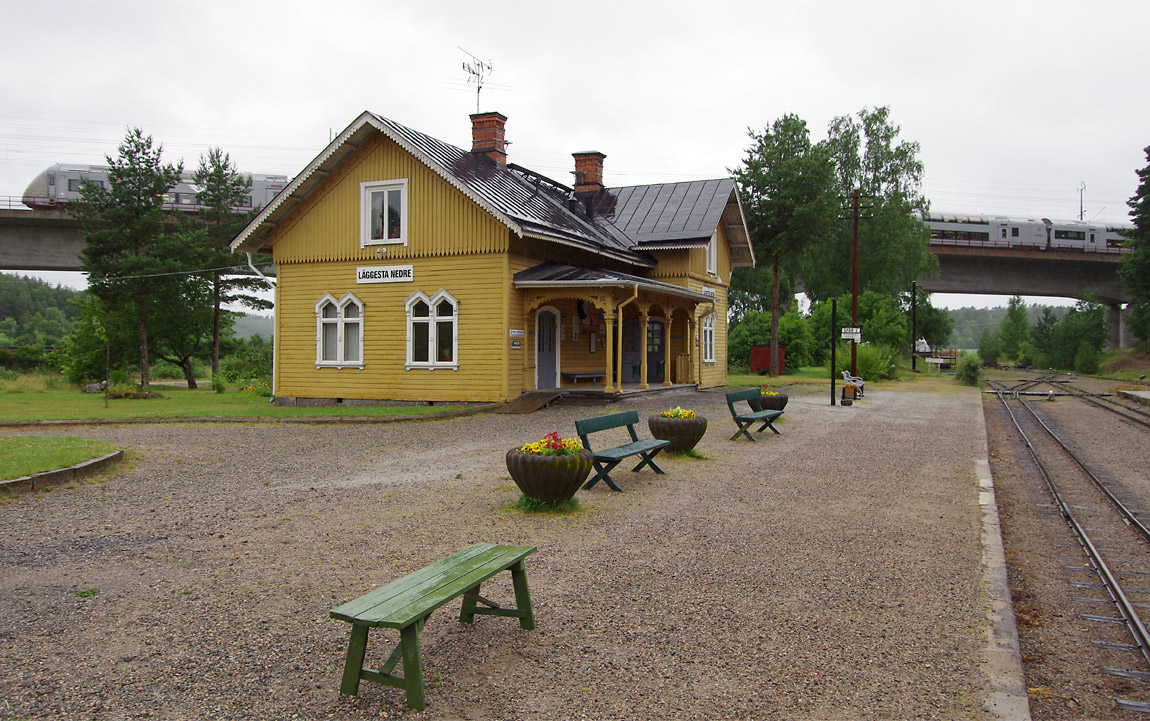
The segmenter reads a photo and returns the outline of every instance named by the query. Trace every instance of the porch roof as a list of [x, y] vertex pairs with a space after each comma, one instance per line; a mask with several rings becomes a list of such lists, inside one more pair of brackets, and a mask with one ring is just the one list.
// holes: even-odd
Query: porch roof
[[564, 288], [579, 287], [598, 288], [605, 287], [638, 288], [643, 291], [671, 295], [688, 299], [700, 303], [714, 303], [714, 297], [680, 286], [615, 271], [599, 268], [589, 268], [546, 262], [515, 274], [513, 281], [516, 289], [539, 288]]

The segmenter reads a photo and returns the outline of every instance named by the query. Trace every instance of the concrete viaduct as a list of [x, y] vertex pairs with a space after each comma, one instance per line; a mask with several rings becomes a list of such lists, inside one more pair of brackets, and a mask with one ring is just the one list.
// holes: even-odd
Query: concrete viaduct
[[[1107, 305], [1112, 347], [1128, 347], [1134, 341], [1126, 326], [1122, 305], [1132, 300], [1121, 285], [1117, 272], [1121, 257], [1115, 253], [1056, 253], [1041, 251], [1007, 250], [932, 245], [930, 250], [938, 256], [941, 272], [937, 277], [920, 279], [920, 286], [930, 292], [1083, 298], [1091, 297]], [[84, 244], [75, 220], [62, 210], [0, 210], [0, 269], [32, 271], [79, 271], [79, 253]]]

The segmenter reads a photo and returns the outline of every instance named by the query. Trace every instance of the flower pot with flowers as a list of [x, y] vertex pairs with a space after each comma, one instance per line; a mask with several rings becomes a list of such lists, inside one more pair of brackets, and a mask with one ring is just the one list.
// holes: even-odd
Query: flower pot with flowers
[[562, 439], [557, 432], [551, 432], [538, 441], [508, 451], [506, 455], [506, 465], [511, 476], [524, 495], [549, 503], [556, 503], [573, 497], [590, 472], [592, 465], [592, 454], [583, 448], [581, 440], [577, 438]]
[[756, 399], [753, 398], [748, 401], [749, 405], [756, 411], [767, 410], [776, 410], [780, 411], [784, 410], [788, 400], [787, 394], [776, 390], [773, 386], [763, 385], [760, 389], [760, 398]]
[[694, 410], [677, 407], [648, 418], [648, 425], [653, 438], [670, 441], [667, 451], [673, 453], [685, 453], [693, 449], [706, 432], [707, 424], [707, 418], [695, 415]]

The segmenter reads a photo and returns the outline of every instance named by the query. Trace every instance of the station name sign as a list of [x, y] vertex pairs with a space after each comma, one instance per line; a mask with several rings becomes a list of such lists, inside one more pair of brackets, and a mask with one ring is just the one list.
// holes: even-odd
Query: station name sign
[[394, 266], [358, 267], [356, 273], [356, 282], [360, 284], [373, 283], [413, 282], [413, 265], [400, 265]]

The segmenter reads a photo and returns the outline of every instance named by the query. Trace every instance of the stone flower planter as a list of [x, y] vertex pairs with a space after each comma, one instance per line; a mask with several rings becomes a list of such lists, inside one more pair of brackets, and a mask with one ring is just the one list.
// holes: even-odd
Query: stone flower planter
[[784, 410], [788, 400], [787, 394], [783, 393], [777, 393], [776, 395], [770, 396], [762, 396], [757, 399], [752, 398], [748, 402], [751, 407], [756, 411], [767, 410], [775, 410], [780, 411]]
[[526, 496], [552, 503], [572, 498], [591, 472], [592, 465], [592, 454], [585, 449], [574, 455], [538, 455], [522, 452], [516, 447], [506, 453], [506, 464], [510, 475], [520, 489]]
[[707, 424], [707, 418], [699, 416], [692, 418], [669, 418], [658, 415], [648, 417], [648, 425], [653, 438], [671, 441], [666, 451], [681, 453], [691, 450], [699, 442], [706, 432]]

